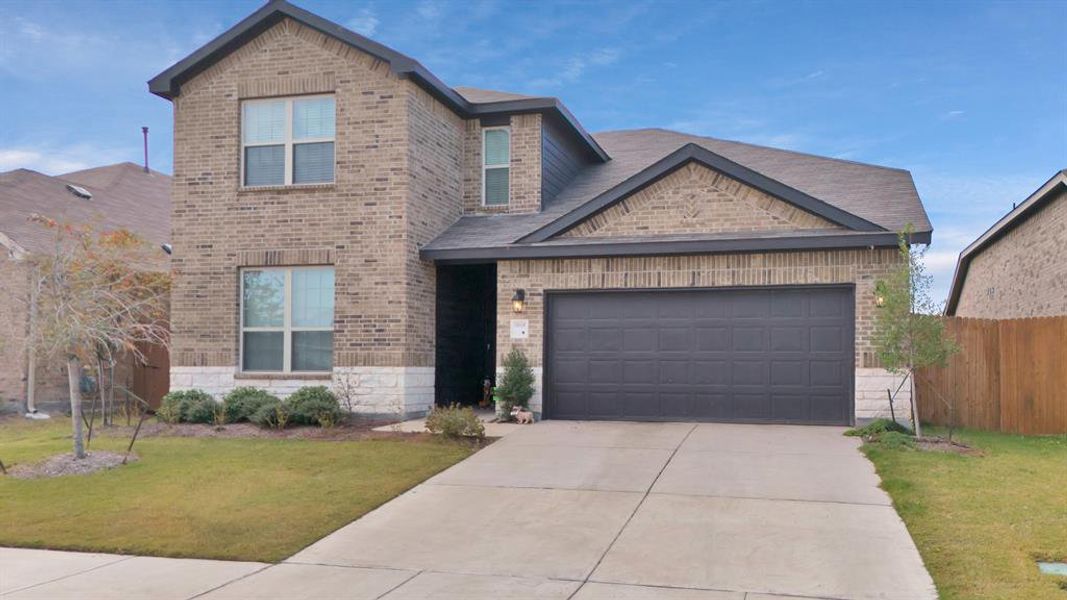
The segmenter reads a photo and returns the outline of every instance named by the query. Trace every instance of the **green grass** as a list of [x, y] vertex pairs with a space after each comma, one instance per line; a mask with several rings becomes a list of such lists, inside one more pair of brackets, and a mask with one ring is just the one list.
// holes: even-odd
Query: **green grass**
[[1067, 436], [1022, 436], [964, 430], [960, 435], [961, 440], [984, 451], [984, 456], [964, 456], [867, 445], [863, 448], [874, 464], [917, 545], [943, 599], [1067, 599], [1067, 592], [1059, 587], [1066, 579], [1039, 574], [1034, 559], [1067, 560]]
[[[135, 450], [141, 460], [119, 468], [90, 475], [31, 480], [0, 477], [0, 546], [85, 550], [164, 556], [266, 561], [281, 560], [469, 455], [474, 450], [468, 445], [436, 441], [383, 440], [331, 441], [154, 437], [138, 440]], [[32, 462], [70, 449], [69, 421], [47, 423], [12, 420], [0, 424], [0, 459], [7, 465]], [[92, 448], [122, 451], [126, 439], [101, 437], [93, 440]]]

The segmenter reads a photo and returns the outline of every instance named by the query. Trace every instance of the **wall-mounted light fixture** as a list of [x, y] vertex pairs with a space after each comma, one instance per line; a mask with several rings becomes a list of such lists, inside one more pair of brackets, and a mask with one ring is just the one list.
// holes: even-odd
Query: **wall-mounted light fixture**
[[878, 309], [884, 307], [886, 300], [886, 295], [885, 291], [884, 286], [880, 281], [876, 286], [875, 293], [875, 304]]
[[522, 313], [525, 305], [525, 289], [516, 289], [511, 299], [512, 303], [513, 312], [518, 313]]

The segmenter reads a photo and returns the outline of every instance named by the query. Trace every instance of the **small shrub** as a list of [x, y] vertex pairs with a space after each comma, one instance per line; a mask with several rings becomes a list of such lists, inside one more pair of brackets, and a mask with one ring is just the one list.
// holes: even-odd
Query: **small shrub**
[[339, 421], [343, 415], [337, 398], [330, 390], [323, 386], [308, 386], [301, 388], [286, 399], [285, 404], [289, 411], [291, 422], [295, 424], [308, 425], [319, 425], [325, 427], [331, 427]]
[[498, 413], [510, 419], [511, 409], [515, 406], [527, 407], [528, 403], [534, 392], [535, 375], [525, 354], [519, 348], [513, 348], [505, 358], [502, 364], [504, 373], [494, 391], [494, 396], [500, 398], [504, 402], [504, 407], [498, 407]]
[[440, 407], [434, 407], [426, 419], [426, 428], [432, 433], [438, 433], [450, 438], [470, 437], [481, 438], [485, 437], [484, 425], [470, 407], [464, 407], [454, 404], [446, 408]]
[[896, 431], [886, 431], [886, 432], [867, 438], [869, 443], [875, 443], [882, 447], [894, 449], [915, 448], [915, 438], [909, 433], [903, 433]]
[[256, 425], [263, 428], [284, 429], [289, 421], [289, 409], [279, 400], [276, 399], [272, 402], [268, 402], [264, 403], [250, 416], [249, 420]]
[[183, 422], [204, 423], [211, 423], [214, 419], [214, 412], [217, 404], [213, 397], [200, 390], [193, 389], [170, 392], [163, 397], [160, 408], [156, 411], [157, 417], [164, 422], [173, 423]]
[[212, 397], [205, 394], [204, 397], [198, 398], [191, 401], [187, 410], [183, 412], [183, 421], [190, 423], [199, 423], [210, 424], [215, 421], [215, 415], [216, 411], [219, 407], [218, 402]]
[[251, 416], [263, 405], [280, 402], [278, 398], [264, 390], [252, 387], [237, 387], [225, 396], [223, 400], [226, 421], [232, 423], [250, 420]]
[[907, 427], [890, 419], [881, 418], [873, 421], [865, 426], [851, 429], [845, 432], [845, 436], [856, 436], [865, 438], [875, 438], [889, 432], [894, 432], [909, 436], [913, 434]]

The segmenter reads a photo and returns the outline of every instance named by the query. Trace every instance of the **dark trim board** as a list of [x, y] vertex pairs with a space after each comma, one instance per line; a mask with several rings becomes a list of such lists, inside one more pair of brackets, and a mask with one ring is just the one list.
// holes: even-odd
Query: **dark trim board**
[[[553, 383], [552, 363], [549, 359], [552, 351], [551, 321], [556, 300], [561, 296], [599, 294], [623, 294], [689, 292], [717, 292], [795, 290], [846, 290], [850, 298], [847, 336], [851, 341], [849, 367], [847, 382], [847, 422], [813, 422], [804, 424], [814, 425], [855, 426], [856, 357], [855, 310], [856, 286], [852, 283], [841, 284], [809, 284], [766, 286], [689, 287], [651, 288], [574, 289], [562, 289], [544, 290], [543, 334], [541, 363], [542, 367], [542, 419], [552, 419], [553, 399], [550, 392], [554, 390]], [[798, 421], [772, 420], [676, 418], [613, 417], [609, 420], [671, 422], [706, 422], [784, 424], [798, 424]], [[588, 420], [602, 420], [591, 416]]]
[[[898, 235], [892, 232], [877, 233], [835, 234], [782, 237], [762, 237], [692, 240], [661, 240], [591, 243], [514, 244], [506, 246], [483, 248], [422, 249], [419, 254], [422, 259], [442, 263], [487, 262], [496, 260], [550, 258], [677, 255], [752, 252], [774, 252], [800, 250], [839, 249], [881, 247], [897, 247]], [[930, 231], [911, 235], [912, 244], [929, 244], [931, 236]]]

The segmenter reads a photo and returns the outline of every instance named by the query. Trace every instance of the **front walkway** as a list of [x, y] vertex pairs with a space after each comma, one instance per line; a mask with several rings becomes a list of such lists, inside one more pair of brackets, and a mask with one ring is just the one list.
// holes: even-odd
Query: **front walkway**
[[880, 488], [872, 466], [838, 428], [745, 425], [546, 422], [520, 430], [277, 565], [79, 555], [81, 563], [66, 566], [83, 574], [64, 576], [59, 567], [42, 572], [47, 555], [10, 561], [16, 550], [0, 553], [0, 580], [13, 579], [0, 592], [18, 589], [10, 598], [98, 597], [102, 597], [203, 598], [475, 598], [761, 600], [776, 598], [937, 598], [933, 585], [904, 526]]

